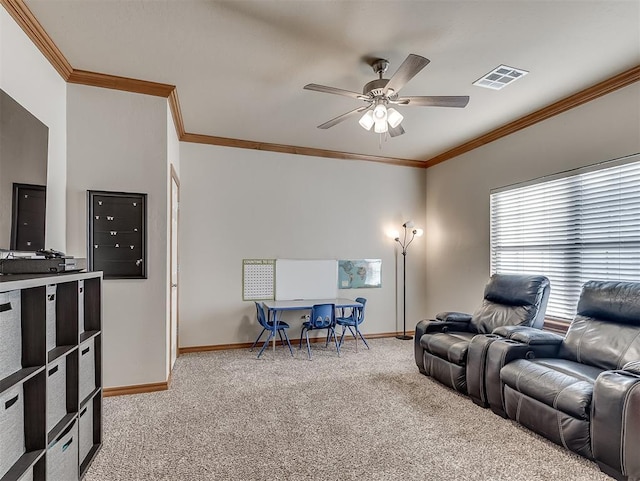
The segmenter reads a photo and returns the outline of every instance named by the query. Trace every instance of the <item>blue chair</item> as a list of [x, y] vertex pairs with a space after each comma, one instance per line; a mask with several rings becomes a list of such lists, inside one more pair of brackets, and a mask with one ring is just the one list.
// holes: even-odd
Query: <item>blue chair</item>
[[[327, 329], [327, 340], [332, 333], [338, 354], [340, 354], [340, 350], [335, 329], [335, 304], [318, 304], [313, 306], [308, 321], [303, 322], [303, 325], [300, 338], [299, 349], [302, 349], [302, 339], [305, 335], [309, 360], [311, 360], [311, 352], [308, 332], [314, 330]], [[326, 344], [328, 346], [328, 340]]]
[[[347, 327], [356, 340], [356, 332], [360, 337], [368, 350], [369, 348], [368, 344], [358, 327], [364, 320], [364, 313], [367, 300], [360, 297], [355, 299], [355, 301], [362, 304], [362, 307], [358, 307], [352, 308], [350, 317], [340, 317], [336, 318], [336, 324], [342, 326], [342, 333], [340, 338], [339, 345], [342, 346]], [[356, 329], [354, 333], [354, 328]]]
[[[258, 322], [263, 328], [260, 334], [249, 350], [252, 351], [266, 330], [270, 333], [259, 353], [257, 357], [260, 358], [265, 349], [274, 335], [273, 328], [273, 322], [267, 320], [263, 307], [259, 302], [255, 302]], [[291, 355], [293, 356], [292, 348], [286, 331], [290, 326], [286, 323], [282, 321], [277, 321], [277, 331], [283, 346], [286, 339]]]

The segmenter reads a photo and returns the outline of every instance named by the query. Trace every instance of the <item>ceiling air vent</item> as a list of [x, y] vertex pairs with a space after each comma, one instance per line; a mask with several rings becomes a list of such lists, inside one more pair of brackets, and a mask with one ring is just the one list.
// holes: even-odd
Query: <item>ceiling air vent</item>
[[493, 70], [477, 80], [472, 84], [474, 85], [491, 89], [499, 90], [511, 83], [527, 74], [529, 72], [504, 65], [500, 65]]

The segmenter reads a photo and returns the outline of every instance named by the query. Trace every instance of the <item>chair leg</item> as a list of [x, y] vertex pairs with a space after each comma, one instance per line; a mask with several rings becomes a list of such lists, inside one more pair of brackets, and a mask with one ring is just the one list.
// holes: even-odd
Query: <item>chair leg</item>
[[328, 347], [328, 343], [330, 338], [330, 332], [331, 331], [327, 330], [326, 342], [325, 343], [325, 348]]
[[299, 344], [299, 351], [302, 347], [302, 341], [304, 333], [306, 328], [304, 326], [301, 331], [300, 339]]
[[348, 328], [350, 332], [354, 338], [355, 340], [356, 338], [356, 334], [351, 326], [348, 326]]
[[283, 332], [288, 346], [292, 357], [293, 357], [293, 353], [290, 341], [289, 340], [288, 336], [286, 332], [286, 330], [282, 329], [282, 333]]
[[339, 345], [342, 346], [343, 341], [346, 330], [346, 328], [343, 324], [342, 329], [342, 333], [339, 341]]
[[284, 346], [284, 339], [282, 335], [282, 333], [283, 329], [279, 328], [278, 330], [278, 334], [281, 342]]
[[269, 331], [269, 335], [259, 353], [257, 357], [257, 358], [261, 358], [260, 357], [266, 348], [268, 346], [269, 342], [273, 336], [273, 332], [271, 331]]
[[337, 335], [334, 328], [332, 326], [331, 331], [333, 334], [335, 343], [338, 356], [340, 356], [340, 347], [338, 343]]
[[370, 348], [366, 340], [360, 331], [358, 329], [358, 333], [361, 339], [367, 348], [367, 349], [371, 349]]
[[306, 338], [306, 342], [308, 354], [309, 360], [311, 360], [311, 355], [310, 344], [308, 334], [308, 330], [305, 331]]
[[250, 351], [254, 351], [253, 350], [259, 341], [261, 337], [265, 331], [267, 329], [263, 328], [260, 334], [254, 342], [250, 349]]

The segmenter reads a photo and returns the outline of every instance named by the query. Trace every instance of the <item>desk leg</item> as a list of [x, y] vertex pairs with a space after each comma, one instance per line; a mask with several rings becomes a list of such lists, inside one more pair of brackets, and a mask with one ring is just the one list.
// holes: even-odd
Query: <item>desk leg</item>
[[278, 318], [277, 311], [274, 311], [273, 314], [273, 352], [275, 356], [276, 345], [276, 341], [277, 329]]

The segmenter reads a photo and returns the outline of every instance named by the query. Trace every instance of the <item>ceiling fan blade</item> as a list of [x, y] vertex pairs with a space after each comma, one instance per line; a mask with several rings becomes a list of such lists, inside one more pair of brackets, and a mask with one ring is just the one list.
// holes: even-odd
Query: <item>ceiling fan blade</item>
[[339, 116], [318, 126], [318, 128], [323, 129], [327, 129], [333, 126], [366, 110], [370, 107], [367, 104], [366, 106], [355, 109]]
[[384, 94], [388, 94], [389, 90], [393, 90], [396, 94], [401, 88], [427, 65], [430, 61], [430, 60], [418, 55], [410, 54], [408, 56], [391, 78], [385, 87]]
[[404, 134], [405, 132], [402, 126], [403, 125], [398, 125], [397, 127], [393, 128], [389, 126], [389, 127], [388, 131], [391, 137], [395, 137]]
[[317, 84], [308, 84], [303, 87], [304, 89], [333, 94], [344, 96], [356, 99], [366, 99], [367, 97], [359, 93], [333, 87], [325, 86]]
[[469, 101], [469, 96], [410, 96], [406, 97], [401, 97], [397, 99], [397, 103], [402, 105], [415, 106], [447, 107], [465, 108]]

